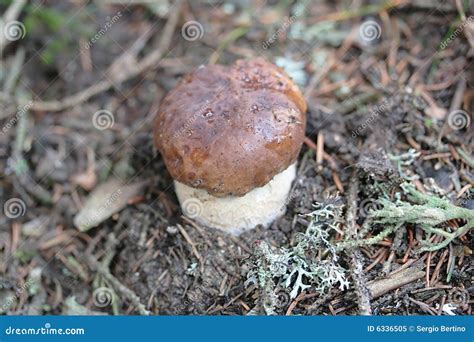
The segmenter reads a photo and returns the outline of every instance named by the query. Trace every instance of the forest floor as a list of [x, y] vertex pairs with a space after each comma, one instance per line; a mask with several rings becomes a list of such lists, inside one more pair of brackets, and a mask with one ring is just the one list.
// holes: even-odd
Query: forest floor
[[[474, 10], [467, 1], [389, 1], [370, 4], [364, 1], [251, 1], [134, 2], [122, 1], [2, 1], [4, 37], [0, 41], [1, 64], [0, 117], [0, 204], [0, 312], [8, 314], [168, 314], [233, 315], [262, 314], [325, 315], [458, 315], [473, 314], [473, 307], [474, 145], [473, 114], [474, 104]], [[183, 76], [204, 63], [230, 64], [239, 58], [263, 57], [284, 68], [301, 88], [308, 104], [306, 140], [298, 160], [298, 174], [290, 195], [287, 213], [268, 229], [257, 228], [236, 237], [200, 226], [182, 215], [169, 175], [151, 140], [151, 125], [163, 97]], [[78, 217], [92, 218], [85, 229], [76, 228]]]

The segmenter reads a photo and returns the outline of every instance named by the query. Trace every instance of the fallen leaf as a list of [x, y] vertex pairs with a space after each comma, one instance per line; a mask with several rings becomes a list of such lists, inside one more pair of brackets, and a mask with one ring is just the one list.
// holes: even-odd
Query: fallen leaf
[[83, 232], [95, 227], [110, 217], [124, 208], [127, 204], [129, 200], [137, 196], [147, 183], [148, 182], [140, 182], [132, 184], [125, 184], [121, 181], [115, 178], [111, 178], [104, 183], [96, 187], [89, 195], [84, 206], [74, 218], [74, 224], [76, 228]]

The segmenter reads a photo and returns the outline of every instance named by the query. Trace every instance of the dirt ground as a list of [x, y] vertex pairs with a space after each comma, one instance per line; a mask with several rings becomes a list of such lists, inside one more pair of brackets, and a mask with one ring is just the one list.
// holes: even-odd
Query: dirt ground
[[[205, 1], [17, 1], [1, 0], [0, 7], [4, 22], [1, 50], [0, 133], [0, 200], [3, 210], [0, 219], [0, 313], [12, 315], [51, 314], [232, 315], [262, 314], [315, 315], [470, 315], [473, 309], [474, 148], [473, 109], [474, 4], [469, 1]], [[151, 125], [162, 99], [181, 77], [203, 64], [230, 64], [239, 58], [263, 57], [284, 68], [301, 89], [308, 104], [306, 138], [298, 160], [298, 173], [291, 192], [286, 214], [267, 230], [260, 227], [236, 237], [201, 226], [182, 215], [170, 177], [151, 139]], [[320, 280], [302, 279], [309, 286], [290, 295], [296, 279], [272, 273], [272, 258], [297, 249], [312, 221], [328, 234], [326, 246], [306, 249], [302, 255], [305, 265], [320, 265], [336, 259], [349, 287], [332, 282], [330, 287], [320, 287]], [[307, 215], [328, 204], [341, 209], [330, 220]], [[85, 226], [78, 230], [77, 217], [81, 213], [90, 219]], [[291, 273], [297, 265], [293, 260], [285, 265]], [[271, 252], [260, 253], [264, 244]]]

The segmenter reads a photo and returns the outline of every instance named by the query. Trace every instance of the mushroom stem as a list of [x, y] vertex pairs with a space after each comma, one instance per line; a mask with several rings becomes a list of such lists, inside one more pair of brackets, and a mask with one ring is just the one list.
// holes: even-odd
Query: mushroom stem
[[210, 194], [205, 190], [191, 187], [174, 180], [175, 190], [183, 212], [188, 217], [203, 225], [223, 230], [234, 235], [238, 235], [245, 231], [253, 228], [258, 225], [268, 227], [273, 221], [282, 216], [285, 212], [292, 181], [296, 178], [296, 162], [285, 170], [274, 176], [274, 178], [265, 185], [254, 189], [244, 195], [239, 197], [235, 196], [217, 197]]

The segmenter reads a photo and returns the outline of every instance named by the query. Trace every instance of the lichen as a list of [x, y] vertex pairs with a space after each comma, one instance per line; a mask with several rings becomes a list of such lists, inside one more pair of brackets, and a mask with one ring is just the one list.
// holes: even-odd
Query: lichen
[[[297, 235], [295, 245], [288, 248], [273, 248], [264, 241], [258, 241], [255, 246], [255, 251], [250, 261], [250, 270], [247, 277], [246, 285], [256, 284], [263, 294], [261, 304], [266, 314], [275, 314], [277, 309], [282, 306], [277, 300], [278, 288], [286, 288], [290, 300], [296, 298], [298, 294], [312, 288], [319, 293], [323, 294], [336, 285], [342, 290], [349, 288], [349, 283], [346, 277], [346, 270], [339, 265], [334, 244], [330, 240], [330, 235], [333, 230], [339, 231], [343, 206], [337, 197], [332, 197], [325, 202], [314, 204], [315, 210], [304, 216], [310, 220], [305, 231]], [[321, 255], [326, 255], [325, 259], [321, 259]]]
[[[445, 247], [455, 239], [466, 233], [474, 227], [474, 211], [454, 205], [447, 200], [433, 195], [421, 193], [409, 182], [405, 182], [401, 186], [406, 199], [397, 198], [394, 202], [387, 199], [380, 199], [379, 202], [382, 208], [371, 211], [366, 224], [373, 228], [377, 226], [384, 227], [381, 232], [371, 237], [352, 241], [346, 241], [342, 242], [337, 245], [337, 251], [349, 248], [353, 248], [365, 245], [372, 245], [379, 242], [384, 238], [407, 224], [414, 224], [421, 228], [425, 233], [425, 239], [420, 242], [420, 247], [419, 252], [432, 251], [438, 250]], [[445, 223], [452, 220], [462, 221], [465, 223], [455, 230]], [[430, 240], [434, 234], [444, 238], [441, 242], [433, 243]]]

